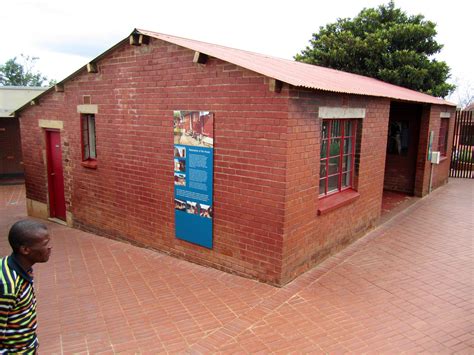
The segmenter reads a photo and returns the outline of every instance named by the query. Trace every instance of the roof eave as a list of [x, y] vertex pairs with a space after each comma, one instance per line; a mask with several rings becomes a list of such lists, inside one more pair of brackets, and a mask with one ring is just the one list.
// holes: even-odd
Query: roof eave
[[[352, 95], [372, 97], [377, 97], [400, 101], [410, 102], [424, 104], [431, 104], [451, 106], [457, 106], [456, 104], [448, 101], [444, 99], [424, 94], [425, 95], [429, 96], [430, 100], [413, 99], [405, 97], [392, 96], [381, 94], [377, 95], [365, 94], [357, 92], [346, 91], [338, 90], [332, 90], [323, 88], [294, 84], [286, 82], [288, 84], [297, 87], [311, 90], [315, 90], [334, 93]], [[285, 81], [281, 79], [275, 78], [276, 79], [285, 82]]]

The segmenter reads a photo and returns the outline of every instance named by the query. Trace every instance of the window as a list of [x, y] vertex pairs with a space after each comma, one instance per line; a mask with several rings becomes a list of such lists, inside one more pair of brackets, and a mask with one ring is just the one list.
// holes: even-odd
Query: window
[[439, 134], [438, 148], [439, 152], [440, 150], [441, 156], [446, 156], [447, 152], [448, 135], [449, 125], [449, 118], [441, 118]]
[[82, 114], [81, 117], [82, 146], [82, 161], [92, 161], [97, 159], [96, 146], [95, 121], [95, 115], [91, 114]]
[[357, 120], [349, 119], [328, 119], [322, 121], [321, 130], [321, 145], [320, 168], [320, 174], [319, 195], [322, 197], [353, 187], [353, 180], [355, 149], [357, 126]]

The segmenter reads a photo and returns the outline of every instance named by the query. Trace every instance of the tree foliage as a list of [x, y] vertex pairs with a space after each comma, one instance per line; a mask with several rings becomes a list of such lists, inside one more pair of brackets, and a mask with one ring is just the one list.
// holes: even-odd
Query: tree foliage
[[[34, 65], [38, 58], [39, 57], [32, 57], [21, 54], [21, 62], [17, 62], [17, 57], [7, 60], [4, 65], [0, 65], [0, 85], [5, 86], [43, 86], [48, 79], [40, 73], [34, 71]], [[50, 81], [49, 85], [54, 84], [54, 81]]]
[[425, 20], [423, 15], [409, 16], [391, 1], [386, 5], [382, 5], [377, 8], [364, 8], [354, 19], [346, 18], [319, 28], [319, 32], [313, 34], [309, 46], [294, 57], [299, 61], [368, 76], [436, 96], [443, 97], [449, 94], [455, 87], [446, 82], [450, 75], [450, 69], [444, 61], [438, 61], [429, 57], [440, 51], [443, 46], [435, 41], [436, 31], [436, 24]]

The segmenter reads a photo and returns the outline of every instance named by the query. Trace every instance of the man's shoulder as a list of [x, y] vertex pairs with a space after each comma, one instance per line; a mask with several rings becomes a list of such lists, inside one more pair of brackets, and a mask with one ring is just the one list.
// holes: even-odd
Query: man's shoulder
[[10, 256], [7, 256], [0, 259], [0, 297], [4, 296], [13, 295], [15, 294], [15, 292], [17, 281], [17, 274], [15, 270], [11, 268], [8, 261], [9, 261]]

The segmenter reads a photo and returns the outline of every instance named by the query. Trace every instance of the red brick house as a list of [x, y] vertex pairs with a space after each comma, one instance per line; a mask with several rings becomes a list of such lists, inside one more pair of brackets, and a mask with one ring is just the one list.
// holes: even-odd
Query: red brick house
[[[131, 35], [43, 94], [16, 112], [20, 116], [29, 215], [45, 218], [55, 217], [74, 227], [156, 249], [194, 262], [278, 285], [286, 283], [362, 235], [376, 224], [381, 212], [383, 187], [420, 196], [441, 185], [447, 182], [455, 106], [444, 100], [361, 76], [197, 41], [136, 29]], [[180, 162], [200, 149], [199, 143], [185, 127], [190, 111], [213, 122], [212, 159]], [[211, 165], [214, 170], [200, 182], [212, 184], [213, 196], [207, 204], [196, 203], [189, 195], [176, 197], [176, 189], [189, 183], [188, 165]], [[180, 216], [212, 221], [212, 241], [194, 243], [178, 236], [177, 227]], [[427, 159], [430, 149], [436, 152], [441, 141], [445, 143], [445, 155], [436, 166]], [[193, 142], [194, 146], [174, 145], [176, 136]]]

